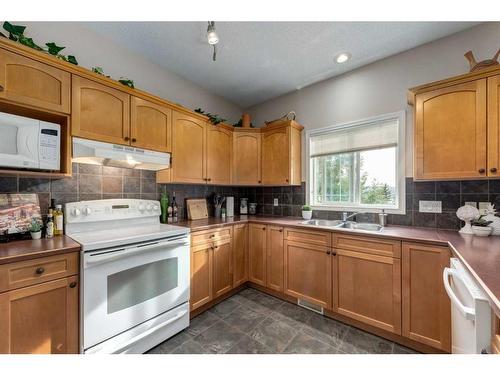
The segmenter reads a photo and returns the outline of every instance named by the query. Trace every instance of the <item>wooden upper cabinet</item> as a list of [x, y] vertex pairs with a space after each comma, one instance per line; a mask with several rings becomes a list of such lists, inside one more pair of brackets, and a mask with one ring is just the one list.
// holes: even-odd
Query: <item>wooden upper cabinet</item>
[[248, 224], [238, 224], [234, 226], [233, 235], [233, 287], [236, 287], [248, 281]]
[[249, 130], [239, 129], [235, 129], [233, 136], [233, 183], [239, 185], [257, 185], [261, 184], [261, 133], [255, 129]]
[[451, 312], [450, 301], [443, 286], [443, 269], [449, 265], [450, 252], [447, 247], [432, 246], [413, 243], [403, 243], [402, 256], [402, 335], [411, 339], [447, 352], [451, 351]]
[[72, 135], [78, 137], [86, 138], [99, 141], [128, 145], [130, 144], [130, 95], [126, 93], [88, 79], [73, 75], [72, 78]]
[[285, 121], [274, 124], [271, 124], [262, 129], [262, 183], [265, 185], [301, 185], [301, 132], [303, 127], [294, 121]]
[[486, 105], [487, 85], [486, 78], [473, 81], [449, 86], [417, 94], [415, 98], [414, 172], [415, 179], [423, 180], [430, 179], [474, 178], [487, 177], [487, 116]]
[[212, 300], [213, 296], [213, 272], [212, 268], [213, 256], [212, 251], [213, 243], [204, 243], [202, 244], [191, 247], [191, 272], [190, 295], [190, 300], [191, 310], [194, 310]]
[[496, 177], [500, 176], [500, 75], [496, 75], [488, 78], [487, 84], [488, 88], [488, 154], [488, 175], [492, 177]]
[[337, 267], [335, 285], [335, 300], [338, 313], [362, 322], [396, 334], [401, 334], [401, 268], [400, 259], [361, 252], [336, 249]]
[[0, 49], [0, 99], [4, 99], [21, 104], [58, 112], [66, 113], [70, 113], [70, 96], [71, 78], [70, 73], [26, 57]]
[[195, 117], [177, 111], [173, 111], [172, 120], [172, 159], [171, 163], [172, 182], [197, 183], [206, 183], [206, 160], [205, 156], [206, 148], [206, 122]]
[[271, 226], [267, 226], [266, 251], [267, 258], [266, 273], [267, 271], [266, 280], [266, 286], [279, 292], [283, 292], [284, 276], [284, 242], [283, 227]]
[[130, 137], [131, 145], [137, 147], [162, 152], [171, 152], [172, 132], [172, 110], [168, 107], [159, 105], [143, 99], [132, 96], [130, 109], [131, 113], [130, 124]]
[[206, 124], [206, 137], [207, 141], [206, 148], [206, 176], [208, 184], [230, 184], [231, 180], [231, 165], [232, 143], [232, 131], [227, 129], [222, 125], [214, 126], [216, 125]]
[[25, 354], [51, 354], [78, 353], [78, 294], [77, 275], [5, 292], [0, 295], [0, 333], [0, 353]]
[[267, 272], [266, 267], [267, 262], [266, 257], [266, 225], [254, 224], [249, 224], [249, 281], [258, 284], [262, 286], [266, 286], [266, 276]]

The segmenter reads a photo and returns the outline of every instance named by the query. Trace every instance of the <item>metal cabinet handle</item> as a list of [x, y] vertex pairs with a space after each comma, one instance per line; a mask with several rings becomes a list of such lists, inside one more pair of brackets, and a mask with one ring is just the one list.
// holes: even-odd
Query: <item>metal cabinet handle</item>
[[40, 275], [44, 273], [45, 271], [46, 270], [42, 267], [38, 267], [35, 272], [36, 272], [36, 274]]
[[480, 168], [479, 171], [479, 173], [485, 173], [485, 169], [484, 168]]
[[494, 168], [490, 168], [490, 172], [494, 173], [497, 172], [497, 168], [493, 167]]
[[70, 288], [75, 288], [77, 284], [77, 282], [71, 282], [69, 285]]

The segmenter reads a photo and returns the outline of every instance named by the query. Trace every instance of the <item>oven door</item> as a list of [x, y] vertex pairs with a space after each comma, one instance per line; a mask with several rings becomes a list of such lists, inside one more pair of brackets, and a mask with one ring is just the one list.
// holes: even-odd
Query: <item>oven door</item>
[[39, 129], [39, 121], [37, 120], [5, 113], [0, 113], [0, 126], [2, 129], [2, 135], [0, 138], [0, 166], [15, 168], [39, 168], [39, 143], [38, 139]]
[[166, 240], [161, 240], [142, 243], [131, 246], [100, 250], [84, 253], [82, 261], [83, 269], [83, 348], [87, 349], [169, 310], [189, 300], [189, 262], [190, 256], [189, 239], [186, 235]]

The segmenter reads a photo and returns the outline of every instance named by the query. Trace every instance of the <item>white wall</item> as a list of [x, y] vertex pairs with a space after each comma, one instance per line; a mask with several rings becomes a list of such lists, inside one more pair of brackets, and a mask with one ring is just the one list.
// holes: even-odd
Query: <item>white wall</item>
[[53, 41], [58, 45], [67, 47], [61, 53], [68, 55], [75, 55], [80, 65], [89, 69], [94, 66], [99, 66], [103, 68], [106, 75], [110, 75], [113, 79], [118, 79], [123, 76], [133, 80], [136, 87], [165, 99], [192, 109], [200, 107], [209, 112], [217, 113], [231, 122], [235, 122], [241, 117], [242, 109], [236, 105], [221, 97], [211, 93], [194, 83], [167, 70], [139, 55], [105, 38], [84, 27], [77, 22], [15, 22], [27, 26], [26, 35], [33, 38], [36, 43], [42, 46], [47, 42]]
[[491, 58], [500, 46], [500, 22], [479, 25], [456, 34], [384, 59], [334, 78], [326, 80], [247, 109], [251, 113], [253, 124], [262, 124], [267, 120], [275, 119], [293, 109], [297, 114], [297, 121], [305, 126], [306, 130], [352, 121], [381, 114], [407, 110], [406, 162], [406, 176], [412, 176], [412, 108], [407, 105], [407, 89], [414, 86], [468, 72], [468, 63], [462, 54], [472, 49], [478, 61]]

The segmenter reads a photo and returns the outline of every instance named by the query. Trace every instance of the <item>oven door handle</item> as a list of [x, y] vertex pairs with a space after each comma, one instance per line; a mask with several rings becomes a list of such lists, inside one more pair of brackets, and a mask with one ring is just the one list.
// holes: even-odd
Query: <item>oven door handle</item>
[[187, 309], [179, 312], [171, 318], [160, 324], [147, 330], [140, 334], [127, 341], [118, 348], [112, 351], [114, 353], [120, 353], [124, 351], [128, 348], [144, 338], [154, 333], [168, 325], [178, 320], [187, 314], [188, 310]]
[[189, 242], [184, 239], [169, 242], [167, 241], [155, 243], [149, 245], [145, 245], [128, 248], [124, 248], [115, 252], [104, 252], [100, 254], [92, 254], [85, 258], [85, 265], [92, 265], [99, 264], [126, 257], [136, 254], [158, 249], [163, 248], [163, 249], [172, 247], [177, 246], [182, 246], [189, 245]]

